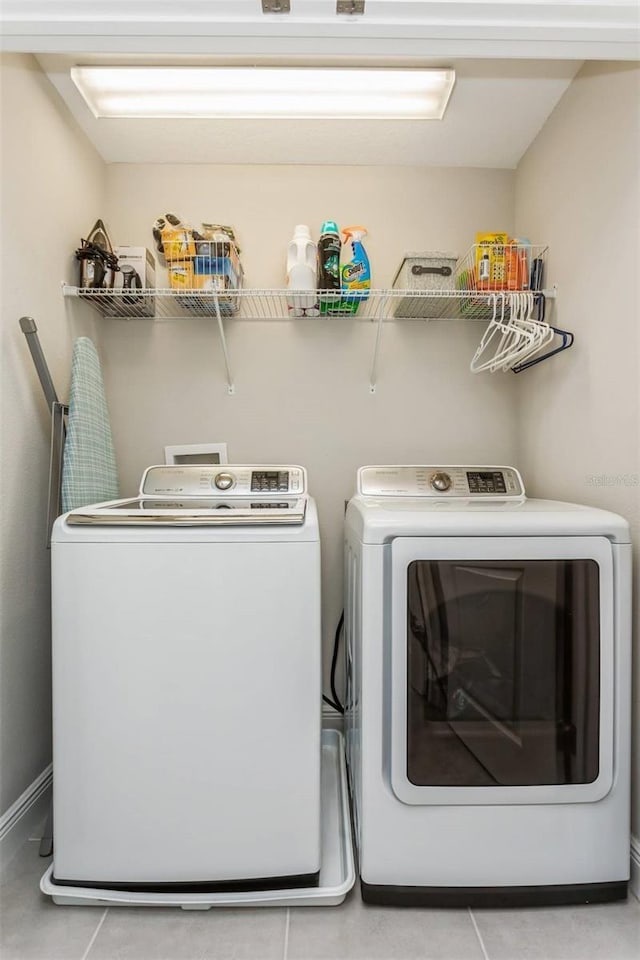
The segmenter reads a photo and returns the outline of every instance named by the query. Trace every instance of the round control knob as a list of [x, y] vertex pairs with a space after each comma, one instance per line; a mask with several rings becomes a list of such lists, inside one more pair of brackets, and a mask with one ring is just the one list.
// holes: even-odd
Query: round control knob
[[433, 474], [430, 478], [430, 485], [435, 491], [442, 492], [446, 492], [451, 486], [451, 478], [447, 473], [441, 472]]
[[217, 474], [214, 481], [217, 488], [221, 490], [227, 490], [231, 488], [234, 484], [234, 477], [229, 473], [220, 472], [222, 473]]

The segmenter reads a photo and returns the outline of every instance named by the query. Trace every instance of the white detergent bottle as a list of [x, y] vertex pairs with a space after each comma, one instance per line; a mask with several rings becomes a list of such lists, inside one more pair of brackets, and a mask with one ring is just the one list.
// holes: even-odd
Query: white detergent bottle
[[290, 316], [319, 316], [319, 309], [317, 295], [317, 245], [311, 238], [309, 227], [305, 225], [297, 225], [287, 250], [287, 287], [292, 292], [286, 297]]

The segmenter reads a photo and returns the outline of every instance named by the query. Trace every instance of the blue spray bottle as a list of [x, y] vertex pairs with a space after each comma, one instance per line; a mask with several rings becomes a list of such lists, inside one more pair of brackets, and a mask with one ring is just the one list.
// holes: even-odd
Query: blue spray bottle
[[367, 234], [366, 228], [360, 226], [352, 226], [343, 229], [344, 245], [343, 250], [351, 249], [351, 257], [341, 265], [341, 277], [342, 295], [340, 307], [340, 312], [353, 314], [357, 312], [360, 303], [368, 298], [371, 285], [370, 263], [362, 241]]

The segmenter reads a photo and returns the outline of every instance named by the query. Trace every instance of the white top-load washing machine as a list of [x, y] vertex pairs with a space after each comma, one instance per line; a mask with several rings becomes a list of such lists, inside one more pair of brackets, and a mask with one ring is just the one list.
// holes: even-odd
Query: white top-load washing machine
[[316, 506], [308, 494], [304, 468], [289, 465], [153, 466], [144, 473], [138, 497], [77, 509], [57, 520], [52, 535], [53, 605], [54, 877], [58, 885], [156, 891], [179, 890], [203, 891], [308, 887], [316, 883], [320, 866], [321, 658], [320, 615], [320, 549]]
[[631, 547], [627, 522], [617, 515], [579, 505], [526, 498], [520, 474], [507, 466], [383, 466], [362, 468], [346, 516], [347, 752], [363, 897], [370, 902], [445, 905], [506, 905], [619, 899], [625, 896], [630, 862], [630, 668]]

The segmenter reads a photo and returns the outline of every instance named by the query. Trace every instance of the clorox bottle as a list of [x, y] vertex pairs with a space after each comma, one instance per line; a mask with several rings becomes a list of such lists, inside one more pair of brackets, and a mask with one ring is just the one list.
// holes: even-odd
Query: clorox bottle
[[360, 225], [343, 228], [344, 245], [343, 250], [350, 250], [351, 256], [341, 267], [341, 285], [342, 289], [341, 312], [355, 314], [361, 301], [368, 299], [371, 284], [370, 263], [362, 241], [367, 234], [366, 229]]
[[296, 225], [292, 240], [288, 243], [287, 254], [287, 285], [291, 292], [287, 297], [288, 308], [290, 316], [317, 316], [319, 311], [316, 288], [317, 284], [317, 246], [311, 238], [309, 227], [305, 225]]

